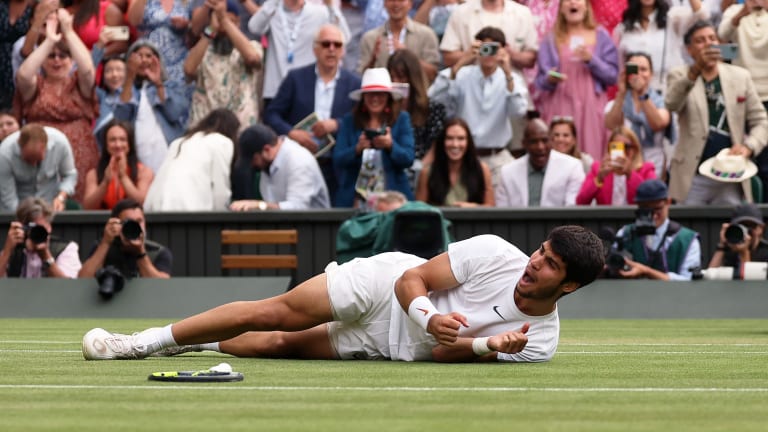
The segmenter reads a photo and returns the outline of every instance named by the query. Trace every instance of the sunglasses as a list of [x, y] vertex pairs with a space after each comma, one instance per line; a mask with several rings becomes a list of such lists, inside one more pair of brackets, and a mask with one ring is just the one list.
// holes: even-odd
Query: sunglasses
[[50, 53], [47, 57], [49, 59], [53, 59], [57, 58], [62, 59], [66, 59], [70, 57], [71, 56], [67, 53], [61, 52], [52, 52], [54, 53]]
[[326, 40], [322, 41], [318, 41], [317, 44], [326, 49], [330, 48], [332, 46], [338, 49], [342, 48], [343, 44], [342, 42], [338, 41], [331, 41]]

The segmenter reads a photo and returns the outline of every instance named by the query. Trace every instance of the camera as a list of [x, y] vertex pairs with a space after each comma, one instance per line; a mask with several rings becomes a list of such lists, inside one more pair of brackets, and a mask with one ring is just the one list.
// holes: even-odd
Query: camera
[[[634, 212], [636, 217], [634, 224], [630, 230], [626, 230], [621, 237], [617, 237], [606, 229], [602, 231], [600, 237], [611, 244], [606, 257], [606, 276], [612, 278], [621, 278], [620, 271], [627, 271], [631, 268], [627, 263], [627, 259], [632, 260], [634, 259], [631, 253], [625, 249], [627, 243], [638, 237], [642, 237], [655, 234], [656, 230], [653, 220], [653, 212], [651, 209], [639, 208]], [[656, 259], [656, 257], [651, 258]]]
[[33, 223], [29, 223], [23, 226], [23, 230], [25, 235], [25, 239], [29, 239], [32, 243], [37, 244], [41, 244], [46, 242], [49, 234], [47, 230], [44, 226]]
[[382, 127], [382, 128], [375, 129], [369, 128], [364, 129], [364, 133], [367, 139], [372, 141], [375, 137], [380, 136], [386, 135], [387, 131], [386, 132], [386, 127]]
[[121, 232], [123, 237], [129, 241], [138, 239], [142, 235], [143, 231], [140, 224], [136, 221], [132, 219], [126, 219], [122, 221], [122, 227]]
[[103, 299], [107, 300], [111, 299], [113, 295], [122, 290], [125, 282], [125, 278], [121, 272], [115, 267], [110, 265], [100, 269], [95, 273], [95, 277], [97, 280], [99, 286], [98, 293]]
[[724, 235], [725, 239], [728, 244], [736, 245], [740, 244], [744, 242], [748, 234], [749, 230], [746, 226], [739, 224], [730, 224], [726, 229]]
[[482, 57], [486, 57], [496, 55], [501, 45], [497, 42], [483, 42], [479, 49], [478, 55]]

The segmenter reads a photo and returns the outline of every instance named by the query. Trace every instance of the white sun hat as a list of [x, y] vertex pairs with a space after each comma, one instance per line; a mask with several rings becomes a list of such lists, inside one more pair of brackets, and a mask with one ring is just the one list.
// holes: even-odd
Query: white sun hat
[[722, 150], [715, 156], [704, 161], [700, 166], [698, 171], [702, 175], [721, 182], [734, 183], [741, 182], [750, 178], [757, 174], [758, 170], [757, 166], [745, 157], [741, 155], [735, 155], [729, 154], [729, 149], [727, 148]]
[[349, 97], [353, 100], [360, 100], [362, 94], [372, 92], [387, 92], [391, 94], [395, 100], [402, 98], [402, 91], [396, 89], [391, 80], [390, 74], [386, 68], [370, 68], [364, 71], [361, 84], [361, 88], [350, 92]]

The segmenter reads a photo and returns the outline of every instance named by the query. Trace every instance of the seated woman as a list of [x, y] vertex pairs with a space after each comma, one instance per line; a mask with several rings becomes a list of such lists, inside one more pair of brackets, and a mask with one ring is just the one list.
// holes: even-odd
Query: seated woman
[[550, 142], [553, 149], [557, 151], [568, 155], [580, 160], [584, 168], [585, 174], [589, 172], [594, 161], [593, 157], [587, 153], [580, 150], [578, 144], [577, 132], [575, 124], [572, 118], [568, 117], [563, 117], [555, 116], [550, 123]]
[[226, 211], [231, 197], [230, 175], [233, 162], [240, 123], [236, 115], [228, 109], [214, 109], [182, 137], [172, 142], [167, 155], [149, 189], [144, 205], [145, 211]]
[[86, 209], [103, 209], [110, 210], [119, 201], [126, 198], [131, 198], [142, 204], [154, 176], [151, 170], [137, 160], [133, 127], [129, 123], [116, 120], [111, 120], [104, 128], [104, 138], [105, 146], [102, 152], [97, 168], [89, 170], [85, 179], [85, 195], [82, 206]]
[[333, 150], [333, 164], [338, 176], [339, 185], [334, 205], [336, 207], [354, 207], [358, 197], [362, 198], [358, 204], [364, 205], [368, 195], [386, 190], [397, 190], [413, 200], [413, 194], [405, 170], [412, 165], [414, 158], [414, 140], [409, 113], [401, 111], [397, 102], [401, 97], [400, 93], [393, 88], [389, 72], [383, 68], [372, 68], [365, 71], [361, 88], [350, 93], [351, 98], [359, 101], [350, 113], [343, 117], [338, 132], [337, 143]]
[[[600, 162], [595, 162], [587, 175], [576, 199], [577, 205], [590, 205], [593, 200], [599, 205], [624, 205], [633, 204], [637, 187], [645, 180], [656, 178], [654, 166], [652, 162], [644, 162], [638, 138], [629, 128], [623, 126], [613, 130], [609, 140], [609, 148], [615, 149], [608, 151]], [[618, 150], [623, 146], [623, 154]]]
[[482, 206], [495, 206], [495, 201], [491, 178], [490, 170], [486, 164], [478, 160], [475, 147], [469, 127], [465, 121], [459, 118], [448, 120], [444, 131], [440, 134], [435, 142], [434, 151], [434, 161], [421, 171], [416, 194], [416, 199], [432, 205], [441, 206], [471, 207]]

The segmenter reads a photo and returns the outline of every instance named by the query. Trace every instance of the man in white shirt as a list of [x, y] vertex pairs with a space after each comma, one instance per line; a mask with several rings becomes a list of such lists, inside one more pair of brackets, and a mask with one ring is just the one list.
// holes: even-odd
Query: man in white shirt
[[412, 255], [394, 252], [354, 260], [341, 265], [330, 263], [324, 272], [280, 296], [260, 301], [227, 304], [163, 328], [149, 329], [134, 336], [113, 334], [99, 328], [89, 331], [83, 338], [83, 356], [90, 360], [143, 358], [150, 354], [171, 355], [192, 350], [210, 349], [240, 356], [318, 359], [354, 359], [455, 362], [481, 361], [538, 362], [549, 360], [555, 353], [559, 337], [558, 299], [593, 281], [603, 268], [604, 256], [602, 244], [595, 234], [578, 225], [554, 228], [538, 250], [529, 258], [514, 246], [496, 236], [484, 235], [451, 244], [447, 252], [427, 261]]
[[330, 201], [328, 191], [317, 161], [309, 151], [296, 142], [284, 136], [279, 137], [267, 126], [256, 124], [244, 130], [239, 139], [241, 157], [245, 160], [250, 160], [253, 167], [261, 171], [259, 189], [263, 200], [243, 200], [233, 201], [230, 205], [231, 210], [240, 211], [277, 209], [288, 210], [299, 210], [323, 208], [330, 208]]

